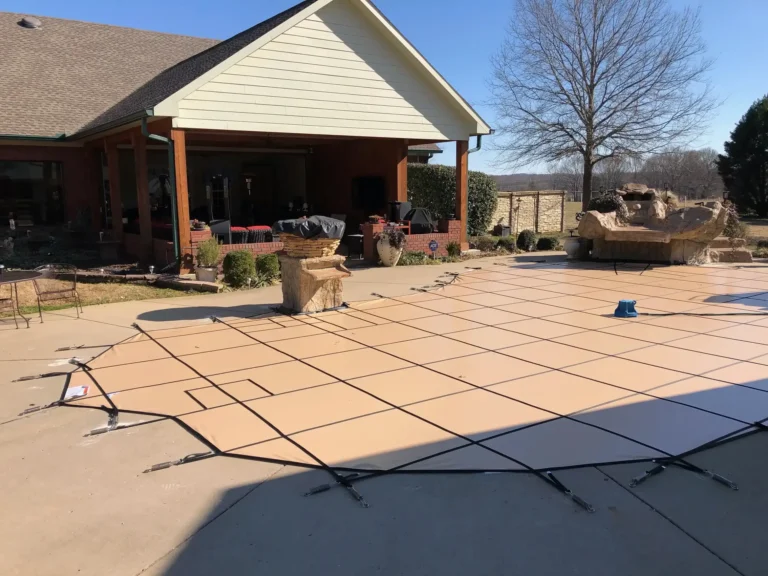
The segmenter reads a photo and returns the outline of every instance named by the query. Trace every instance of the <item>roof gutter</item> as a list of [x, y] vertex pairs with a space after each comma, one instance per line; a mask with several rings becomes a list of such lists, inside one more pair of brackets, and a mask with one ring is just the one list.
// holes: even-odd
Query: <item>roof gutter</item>
[[134, 122], [138, 120], [146, 121], [146, 118], [154, 116], [154, 112], [153, 109], [145, 109], [140, 111], [113, 121], [91, 128], [78, 132], [70, 136], [68, 139], [75, 140], [84, 138], [115, 128]]
[[29, 141], [52, 142], [60, 142], [66, 140], [66, 135], [63, 133], [58, 135], [50, 137], [48, 136], [17, 135], [7, 134], [0, 134], [0, 140], [14, 140]]
[[147, 121], [146, 116], [141, 119], [141, 131], [144, 136], [151, 140], [161, 142], [167, 145], [168, 151], [169, 181], [171, 204], [172, 227], [175, 261], [180, 265], [180, 255], [179, 236], [175, 174], [176, 170], [175, 161], [175, 149], [173, 140], [163, 136], [149, 133], [147, 125]]

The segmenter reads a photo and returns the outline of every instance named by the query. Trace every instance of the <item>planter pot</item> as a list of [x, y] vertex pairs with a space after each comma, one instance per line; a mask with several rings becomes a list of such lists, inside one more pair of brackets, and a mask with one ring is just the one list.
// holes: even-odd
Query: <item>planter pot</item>
[[563, 243], [563, 249], [565, 250], [568, 259], [585, 259], [589, 257], [590, 245], [589, 240], [578, 237], [572, 237], [564, 239]]
[[377, 243], [377, 250], [383, 265], [389, 267], [396, 266], [402, 254], [403, 250], [402, 248], [399, 249], [391, 246], [387, 238], [381, 237]]
[[218, 274], [218, 267], [195, 267], [195, 276], [198, 281], [211, 282], [216, 282]]

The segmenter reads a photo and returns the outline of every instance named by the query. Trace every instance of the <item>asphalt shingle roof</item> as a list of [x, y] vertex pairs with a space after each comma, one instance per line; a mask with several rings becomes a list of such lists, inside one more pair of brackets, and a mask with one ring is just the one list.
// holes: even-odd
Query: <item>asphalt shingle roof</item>
[[64, 133], [69, 135], [118, 120], [154, 106], [241, 49], [317, 1], [305, 1], [222, 42], [198, 38], [39, 16], [43, 26], [38, 29], [23, 28], [18, 23], [25, 14], [0, 13], [0, 135], [55, 136]]
[[17, 24], [24, 15], [0, 11], [0, 134], [35, 136], [54, 136], [62, 133], [71, 134], [82, 128], [100, 114], [163, 70], [178, 62], [215, 45], [218, 41], [40, 16], [42, 27], [38, 29], [25, 29]]

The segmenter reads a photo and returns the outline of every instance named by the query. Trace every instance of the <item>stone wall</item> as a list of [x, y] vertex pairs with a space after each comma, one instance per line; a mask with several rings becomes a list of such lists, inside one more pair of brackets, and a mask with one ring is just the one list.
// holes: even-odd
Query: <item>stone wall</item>
[[510, 195], [499, 195], [497, 201], [497, 206], [492, 218], [492, 226], [500, 225], [509, 226], [510, 224]]
[[549, 195], [542, 195], [539, 197], [538, 220], [537, 232], [542, 233], [563, 232], [563, 196], [559, 194], [551, 194]]
[[497, 208], [492, 221], [493, 226], [498, 224], [510, 226], [514, 232], [516, 225], [518, 231], [529, 229], [539, 233], [555, 233], [563, 231], [563, 208], [564, 192], [558, 191], [543, 191], [539, 192], [501, 192], [498, 197]]

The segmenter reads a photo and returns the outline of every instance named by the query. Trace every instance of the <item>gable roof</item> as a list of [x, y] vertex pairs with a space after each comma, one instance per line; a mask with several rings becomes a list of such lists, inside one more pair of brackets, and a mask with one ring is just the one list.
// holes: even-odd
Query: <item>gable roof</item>
[[[294, 12], [271, 29], [272, 35], [265, 33], [256, 38], [253, 42], [232, 53], [228, 58], [220, 62], [179, 90], [156, 104], [156, 114], [160, 116], [178, 116], [178, 102], [217, 75], [263, 46], [274, 37], [285, 31], [295, 24], [307, 18], [335, 0], [314, 0], [310, 2], [303, 2], [283, 14]], [[469, 134], [490, 134], [494, 131], [477, 113], [431, 65], [370, 0], [348, 0], [351, 4], [356, 4], [369, 14], [380, 26], [387, 37], [407, 54], [413, 63], [430, 77], [434, 86], [446, 96], [476, 123], [476, 130]]]
[[[53, 137], [64, 133], [68, 136], [92, 132], [129, 121], [139, 115], [155, 113], [162, 116], [172, 116], [173, 103], [217, 72], [268, 42], [271, 38], [335, 0], [306, 0], [222, 42], [104, 25], [42, 17], [42, 29], [25, 29], [18, 25], [22, 14], [0, 13], [0, 54], [7, 55], [11, 73], [0, 75], [0, 134]], [[351, 0], [366, 8], [386, 31], [435, 82], [444, 92], [477, 123], [479, 135], [490, 133], [491, 129], [369, 0]]]
[[444, 151], [436, 144], [420, 144], [418, 145], [413, 145], [409, 146], [409, 151], [414, 152], [424, 152], [432, 154], [437, 153], [441, 153]]
[[83, 130], [88, 130], [152, 108], [213, 68], [313, 4], [319, 0], [306, 0], [230, 38], [163, 71], [83, 127]]
[[38, 29], [24, 29], [18, 23], [25, 15], [0, 11], [0, 135], [53, 137], [62, 133], [71, 134], [81, 129], [104, 111], [170, 66], [217, 44], [215, 40], [168, 34], [121, 27], [39, 16], [43, 26]]

